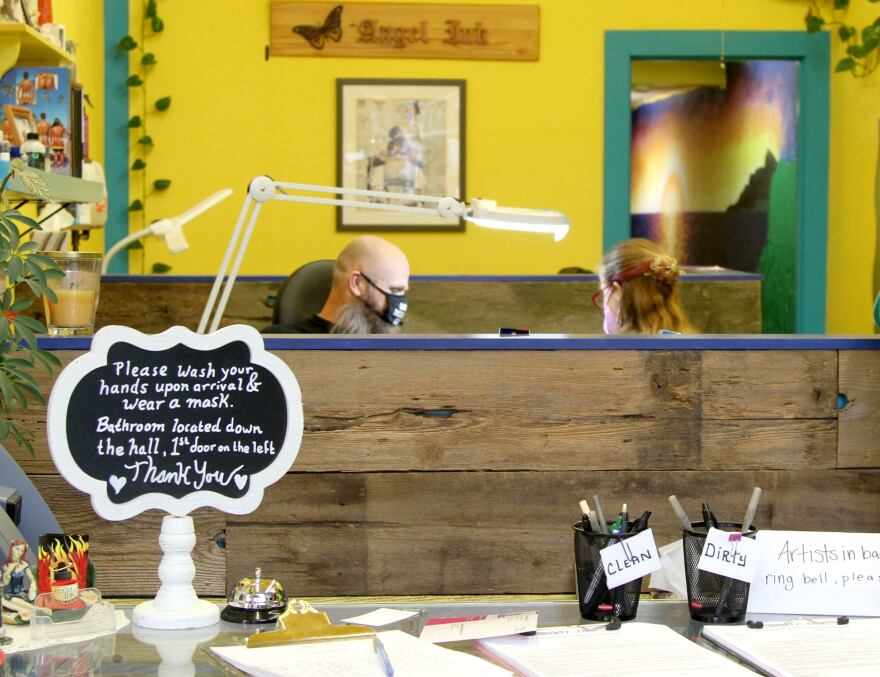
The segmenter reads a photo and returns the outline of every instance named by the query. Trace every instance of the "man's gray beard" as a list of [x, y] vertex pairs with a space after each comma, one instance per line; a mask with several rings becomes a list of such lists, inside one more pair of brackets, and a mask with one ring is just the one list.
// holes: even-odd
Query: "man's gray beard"
[[330, 333], [335, 334], [378, 334], [397, 333], [398, 329], [384, 320], [357, 299], [340, 307], [337, 312], [337, 320]]

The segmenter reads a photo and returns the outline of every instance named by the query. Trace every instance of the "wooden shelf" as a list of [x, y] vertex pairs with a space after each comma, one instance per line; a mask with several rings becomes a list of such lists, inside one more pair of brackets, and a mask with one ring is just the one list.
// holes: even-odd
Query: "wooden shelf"
[[15, 65], [30, 66], [69, 66], [74, 64], [74, 58], [33, 28], [23, 23], [0, 23], [0, 76]]

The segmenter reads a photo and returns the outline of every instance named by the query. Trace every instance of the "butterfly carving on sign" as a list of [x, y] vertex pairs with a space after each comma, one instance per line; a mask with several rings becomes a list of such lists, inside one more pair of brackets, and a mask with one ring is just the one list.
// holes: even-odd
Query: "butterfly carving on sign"
[[308, 41], [312, 48], [322, 50], [327, 39], [339, 42], [342, 37], [341, 17], [343, 9], [343, 5], [337, 5], [328, 14], [322, 26], [308, 25], [297, 25], [292, 28], [293, 32], [301, 36]]

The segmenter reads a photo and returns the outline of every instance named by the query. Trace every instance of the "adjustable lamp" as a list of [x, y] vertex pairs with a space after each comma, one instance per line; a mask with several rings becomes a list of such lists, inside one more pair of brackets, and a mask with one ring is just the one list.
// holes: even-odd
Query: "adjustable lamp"
[[106, 274], [111, 259], [120, 251], [136, 240], [154, 235], [166, 242], [171, 254], [176, 254], [186, 250], [188, 246], [182, 227], [187, 223], [222, 201], [233, 193], [232, 189], [226, 188], [215, 193], [182, 214], [178, 216], [159, 220], [146, 228], [129, 235], [113, 245], [104, 256], [101, 274]]
[[[453, 219], [462, 218], [480, 227], [552, 234], [556, 242], [567, 235], [569, 225], [566, 216], [559, 211], [508, 208], [500, 207], [492, 200], [474, 199], [468, 205], [452, 197], [440, 197], [403, 193], [321, 186], [306, 184], [277, 182], [266, 176], [258, 176], [250, 183], [246, 197], [198, 327], [198, 333], [217, 331], [262, 204], [271, 200], [342, 206], [400, 212], [438, 215]], [[369, 202], [339, 197], [320, 197], [292, 194], [294, 191], [331, 194], [335, 196], [373, 197], [394, 202]], [[242, 236], [242, 228], [247, 217], [247, 226]], [[411, 203], [415, 202], [426, 206], [414, 206], [403, 202]], [[253, 202], [254, 207], [247, 216]]]

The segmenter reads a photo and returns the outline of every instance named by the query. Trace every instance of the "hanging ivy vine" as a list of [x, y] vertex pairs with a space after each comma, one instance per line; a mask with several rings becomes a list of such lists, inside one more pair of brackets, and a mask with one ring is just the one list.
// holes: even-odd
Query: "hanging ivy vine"
[[[148, 175], [148, 158], [156, 145], [148, 129], [151, 116], [165, 112], [171, 107], [171, 96], [162, 96], [151, 101], [148, 94], [147, 80], [154, 67], [159, 63], [154, 52], [148, 50], [146, 44], [165, 30], [164, 20], [159, 16], [157, 0], [147, 0], [144, 4], [144, 11], [139, 40], [128, 34], [117, 44], [119, 51], [139, 55], [137, 72], [131, 73], [126, 81], [126, 86], [130, 91], [136, 88], [140, 89], [141, 112], [129, 118], [127, 125], [130, 136], [131, 155], [134, 159], [130, 168], [130, 186], [140, 185], [139, 196], [133, 199], [128, 208], [130, 219], [139, 214], [143, 228], [156, 220], [148, 221], [148, 201], [152, 192], [165, 191], [171, 186], [171, 179], [158, 177], [150, 182]], [[163, 263], [153, 263], [152, 273], [161, 273], [169, 271], [170, 267]], [[130, 245], [129, 249], [144, 249], [140, 240]]]
[[[846, 56], [840, 59], [835, 67], [835, 72], [849, 72], [855, 77], [868, 77], [880, 64], [880, 49], [880, 15], [872, 22], [860, 27], [849, 24], [846, 20], [846, 11], [850, 8], [851, 0], [832, 0], [830, 8], [824, 11], [818, 0], [811, 0], [809, 11], [805, 18], [806, 30], [812, 34], [824, 29], [836, 30], [837, 37], [846, 47]], [[880, 0], [866, 0], [872, 4], [878, 4]]]

